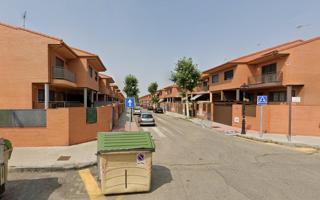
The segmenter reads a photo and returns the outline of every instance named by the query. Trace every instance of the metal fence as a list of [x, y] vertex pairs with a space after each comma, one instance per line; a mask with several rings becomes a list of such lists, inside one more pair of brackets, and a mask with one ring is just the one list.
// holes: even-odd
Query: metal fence
[[110, 101], [105, 101], [107, 102], [101, 101], [97, 101], [95, 102], [94, 103], [94, 107], [98, 107], [108, 105], [110, 105], [114, 102]]
[[40, 109], [28, 109], [24, 110], [0, 110], [0, 127], [4, 128], [5, 127], [9, 128], [12, 127], [46, 127], [47, 120], [46, 119], [46, 110]]
[[49, 107], [52, 108], [58, 108], [73, 107], [83, 107], [83, 103], [82, 103], [78, 101], [50, 101], [49, 103]]

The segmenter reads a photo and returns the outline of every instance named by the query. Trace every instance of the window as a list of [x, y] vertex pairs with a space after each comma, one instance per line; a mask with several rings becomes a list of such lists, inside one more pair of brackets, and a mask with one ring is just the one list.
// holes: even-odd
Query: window
[[55, 66], [59, 67], [64, 68], [64, 60], [60, 59], [61, 58], [56, 57]]
[[95, 80], [98, 81], [98, 72], [95, 72]]
[[228, 70], [230, 71], [225, 71], [224, 74], [224, 80], [231, 80], [233, 77], [233, 70]]
[[38, 102], [44, 102], [45, 99], [44, 94], [44, 90], [42, 89], [38, 89]]
[[219, 74], [214, 74], [216, 75], [212, 75], [212, 83], [218, 83], [219, 81]]
[[[38, 89], [38, 96], [37, 94], [38, 98], [38, 102], [44, 102], [45, 100], [45, 94], [44, 89]], [[50, 91], [49, 94], [49, 101], [54, 101], [55, 99], [55, 93], [54, 91]]]
[[276, 63], [271, 63], [273, 64], [270, 64], [262, 66], [262, 75], [272, 74], [276, 74], [277, 70], [277, 66]]
[[89, 68], [88, 66], [89, 70], [88, 71], [90, 77], [92, 78], [93, 76], [93, 70], [91, 66], [89, 64]]
[[269, 95], [269, 101], [272, 102], [286, 102], [287, 100], [287, 95], [286, 91], [280, 91], [278, 92], [271, 92]]
[[203, 87], [207, 87], [208, 86], [208, 82], [206, 81], [203, 82]]

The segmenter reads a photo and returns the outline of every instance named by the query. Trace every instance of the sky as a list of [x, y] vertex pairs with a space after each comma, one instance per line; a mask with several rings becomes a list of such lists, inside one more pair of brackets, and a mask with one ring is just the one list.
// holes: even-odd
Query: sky
[[98, 54], [107, 67], [107, 74], [112, 75], [117, 83], [122, 90], [125, 76], [133, 73], [139, 80], [140, 96], [147, 94], [147, 88], [150, 83], [156, 81], [160, 88], [172, 84], [169, 79], [170, 73], [174, 68], [178, 59], [184, 57], [191, 57], [201, 70], [209, 69], [237, 57], [282, 43], [298, 39], [307, 39], [320, 36], [320, 0], [314, 0], [187, 0], [54, 0], [0, 0], [0, 22], [22, 27], [23, 22], [22, 17], [23, 13], [27, 10], [26, 28], [61, 38], [69, 45]]

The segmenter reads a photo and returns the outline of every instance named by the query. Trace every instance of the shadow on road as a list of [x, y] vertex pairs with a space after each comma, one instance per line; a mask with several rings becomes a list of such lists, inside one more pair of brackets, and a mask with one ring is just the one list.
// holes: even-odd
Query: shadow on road
[[161, 187], [161, 186], [171, 182], [172, 180], [172, 176], [170, 171], [171, 170], [166, 167], [158, 165], [153, 165], [152, 170], [152, 181], [151, 192], [155, 191], [156, 190]]
[[4, 194], [2, 196], [1, 200], [36, 200], [34, 199], [41, 200], [45, 200], [49, 199], [49, 197], [55, 190], [61, 186], [58, 181], [58, 178], [44, 178], [42, 179], [36, 179], [20, 180], [8, 181], [6, 185], [6, 190]]

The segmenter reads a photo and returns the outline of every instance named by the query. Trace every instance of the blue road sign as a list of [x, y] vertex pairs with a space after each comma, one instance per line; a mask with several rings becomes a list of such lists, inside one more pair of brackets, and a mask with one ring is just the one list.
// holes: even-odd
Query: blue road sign
[[125, 99], [125, 107], [128, 108], [134, 108], [135, 106], [135, 98], [133, 97], [129, 97]]
[[267, 96], [257, 96], [257, 105], [263, 106], [268, 104], [268, 100]]

